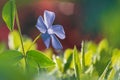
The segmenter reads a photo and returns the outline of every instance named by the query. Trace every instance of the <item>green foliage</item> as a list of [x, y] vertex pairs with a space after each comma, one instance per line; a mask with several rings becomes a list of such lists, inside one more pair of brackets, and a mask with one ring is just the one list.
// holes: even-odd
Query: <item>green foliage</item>
[[91, 63], [95, 63], [98, 57], [97, 50], [97, 45], [91, 41], [87, 42], [87, 41], [83, 44], [85, 44], [85, 66], [89, 66], [93, 64]]
[[74, 61], [74, 67], [75, 65], [74, 69], [75, 67], [76, 79], [79, 80], [80, 80], [80, 76], [81, 68], [79, 55], [78, 55], [76, 47], [74, 47], [73, 55]]
[[[8, 38], [8, 44], [9, 48], [13, 50], [17, 50], [21, 52], [22, 52], [22, 48], [20, 38], [19, 32], [17, 30], [13, 30], [13, 31], [9, 33]], [[36, 43], [35, 45], [34, 43], [30, 49], [29, 48], [31, 46], [32, 42], [33, 41], [29, 38], [25, 36], [23, 38], [23, 44], [25, 52], [27, 52], [28, 49], [31, 50], [35, 50], [37, 47]]]
[[120, 50], [116, 49], [114, 49], [113, 52], [111, 60], [112, 62], [112, 66], [117, 72], [120, 68]]
[[115, 7], [110, 11], [109, 11], [105, 14], [104, 15], [102, 21], [103, 26], [102, 24], [103, 28], [103, 33], [107, 36], [105, 36], [108, 40], [111, 46], [115, 48], [120, 48], [120, 36], [119, 38], [120, 30], [120, 18], [119, 13], [120, 15], [120, 9]]
[[[84, 68], [82, 68], [82, 58], [81, 60], [82, 56], [81, 54], [82, 50], [81, 52], [75, 48], [73, 50], [71, 49], [66, 49], [63, 56], [55, 56], [57, 65], [57, 69], [55, 68], [54, 67], [55, 71], [53, 74], [57, 77], [57, 80], [75, 80], [73, 79], [78, 80], [119, 80], [119, 75], [118, 77], [119, 69], [119, 49], [115, 49], [115, 50], [110, 47], [108, 42], [107, 39], [103, 39], [99, 44], [96, 44], [91, 41], [86, 41], [84, 44], [84, 51], [83, 51], [85, 55], [84, 54], [85, 59], [84, 57], [85, 64]], [[72, 59], [71, 56], [71, 55], [73, 55]], [[81, 69], [85, 69], [83, 70]], [[72, 64], [73, 63], [75, 64]]]
[[27, 61], [29, 61], [29, 59], [33, 59], [39, 66], [41, 68], [46, 68], [52, 66], [56, 65], [55, 64], [55, 63], [41, 52], [39, 51], [33, 50], [31, 50], [26, 53], [27, 55]]
[[[32, 44], [33, 43], [31, 39], [27, 37], [23, 37], [24, 41], [23, 39], [23, 45], [25, 52], [25, 53], [30, 50], [36, 50], [37, 49], [37, 45], [36, 44]], [[20, 45], [18, 50], [22, 52], [22, 46]], [[31, 44], [33, 46], [30, 48]]]
[[[74, 49], [67, 49], [63, 51], [63, 55], [57, 56], [53, 53], [52, 49], [48, 49], [43, 52], [39, 51], [36, 50], [36, 45], [35, 43], [39, 36], [33, 41], [29, 38], [24, 36], [25, 37], [22, 36], [18, 16], [16, 9], [15, 0], [8, 0], [8, 1], [3, 8], [2, 15], [3, 19], [5, 22], [9, 30], [11, 30], [10, 34], [9, 35], [8, 42], [9, 50], [6, 50], [6, 46], [4, 44], [0, 44], [0, 80], [36, 80], [36, 75], [38, 74], [39, 79], [46, 80], [47, 78], [56, 80], [120, 80], [120, 75], [119, 77], [120, 71], [120, 49], [114, 48], [115, 47], [119, 47], [120, 45], [119, 46], [120, 41], [119, 36], [120, 25], [118, 16], [120, 12], [119, 10], [115, 13], [113, 11], [112, 15], [113, 14], [116, 14], [113, 16], [111, 18], [111, 13], [108, 15], [106, 17], [103, 23], [104, 26], [108, 26], [109, 27], [105, 27], [105, 34], [107, 35], [108, 41], [107, 39], [103, 39], [99, 44], [97, 44], [91, 41], [88, 41], [82, 42], [81, 51], [77, 50], [75, 46]], [[14, 24], [15, 18], [17, 21], [18, 31], [14, 29]], [[44, 77], [39, 76], [42, 74]], [[115, 30], [112, 29], [114, 28]], [[54, 61], [51, 60], [53, 59]], [[56, 67], [55, 65], [56, 62]]]
[[114, 69], [112, 69], [109, 74], [107, 79], [110, 80], [114, 80], [115, 73], [116, 73]]
[[13, 30], [13, 31], [9, 33], [8, 38], [8, 44], [10, 49], [16, 50], [20, 47], [21, 43], [19, 34], [17, 30]]
[[6, 50], [6, 46], [5, 43], [0, 43], [0, 54]]
[[98, 80], [105, 80], [105, 77], [109, 68], [110, 64], [110, 62], [109, 62], [102, 74], [99, 78]]
[[109, 47], [107, 39], [103, 39], [99, 44], [98, 47], [98, 53], [102, 53], [100, 52], [103, 51], [103, 50], [107, 52], [109, 48]]
[[61, 59], [59, 59], [61, 58], [57, 56], [56, 55], [55, 60], [57, 67], [58, 71], [61, 71], [59, 72], [63, 73], [63, 65], [64, 65]]
[[[25, 74], [27, 73], [26, 78], [23, 79], [28, 79], [32, 80], [33, 79], [33, 75], [35, 75], [40, 72], [40, 69], [43, 68], [47, 68], [55, 65], [55, 64], [52, 60], [45, 56], [42, 52], [38, 51], [36, 51], [36, 43], [35, 45], [36, 40], [40, 37], [38, 36], [33, 42], [30, 38], [24, 37], [22, 36], [20, 26], [18, 15], [16, 9], [15, 1], [13, 0], [9, 0], [5, 5], [3, 8], [2, 15], [3, 19], [7, 25], [7, 26], [11, 31], [9, 35], [9, 39], [8, 46], [9, 44], [9, 49], [12, 49], [7, 51], [2, 51], [5, 49], [1, 48], [4, 46], [2, 44], [0, 50], [1, 51], [0, 58], [0, 65], [3, 65], [1, 66], [0, 67], [0, 71], [2, 71], [2, 69], [3, 69], [5, 73], [9, 73], [11, 71], [5, 70], [11, 68], [9, 69], [16, 68], [14, 69], [19, 71], [18, 72]], [[18, 32], [17, 30], [14, 30], [14, 22], [16, 18], [17, 23], [16, 23], [18, 28]], [[4, 75], [7, 77], [10, 75]], [[0, 75], [0, 79], [2, 78]], [[15, 75], [17, 74], [15, 73], [14, 73]], [[19, 79], [14, 79], [17, 80]], [[4, 78], [3, 80], [5, 80]], [[14, 66], [15, 65], [17, 66]]]
[[[84, 44], [84, 56], [85, 62], [84, 71], [81, 69], [83, 69], [81, 66], [82, 62], [81, 58], [82, 58], [81, 52], [75, 48], [73, 49], [66, 49], [63, 56], [57, 56], [53, 55], [53, 53], [53, 51], [49, 50], [49, 49], [45, 51], [46, 55], [44, 55], [44, 53], [39, 51], [33, 50], [26, 51], [27, 66], [25, 67], [27, 70], [30, 78], [33, 79], [37, 73], [42, 74], [42, 72], [47, 76], [53, 76], [55, 80], [119, 80], [119, 73], [120, 69], [119, 64], [120, 64], [119, 59], [120, 55], [119, 57], [120, 50], [118, 49], [113, 49], [108, 46], [109, 45], [107, 40], [105, 39], [104, 39], [98, 44], [96, 44], [91, 41], [86, 41]], [[4, 51], [0, 56], [0, 65], [5, 64], [9, 65], [9, 67], [13, 65], [17, 65], [19, 71], [20, 69], [23, 64], [20, 64], [21, 60], [24, 59], [23, 53], [18, 51], [12, 50], [7, 50], [9, 51]], [[55, 65], [55, 63], [51, 60], [52, 58], [52, 56], [54, 56], [54, 59], [56, 63], [56, 67]], [[41, 71], [42, 69], [43, 68], [48, 68], [45, 70], [50, 70], [48, 71]], [[55, 66], [54, 67], [51, 68], [51, 66], [53, 66]], [[39, 76], [40, 80], [42, 78]], [[48, 74], [48, 73], [52, 73], [49, 75]], [[47, 79], [45, 78], [41, 77], [43, 78], [42, 79]], [[28, 42], [29, 44], [29, 39]], [[47, 55], [48, 57], [45, 56]], [[2, 63], [3, 61], [4, 63]], [[7, 70], [6, 72], [8, 72]]]
[[74, 68], [73, 59], [73, 50], [71, 49], [67, 49], [64, 54], [64, 62], [65, 60], [64, 68], [64, 72], [65, 72], [70, 68]]
[[10, 29], [8, 30], [13, 30], [14, 26], [15, 14], [16, 10], [15, 1], [13, 0], [9, 0], [5, 5], [3, 8], [2, 15], [3, 20], [4, 20], [7, 25], [7, 27]]
[[0, 53], [0, 65], [13, 65], [20, 61], [23, 57], [22, 53], [19, 52], [14, 50], [6, 50], [8, 51], [4, 51], [1, 55]]

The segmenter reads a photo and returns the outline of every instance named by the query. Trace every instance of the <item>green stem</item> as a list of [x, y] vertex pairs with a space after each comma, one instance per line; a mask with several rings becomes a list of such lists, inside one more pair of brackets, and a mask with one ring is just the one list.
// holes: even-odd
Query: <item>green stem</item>
[[82, 65], [82, 70], [84, 73], [85, 65], [85, 52], [84, 48], [85, 46], [85, 42], [83, 40], [82, 43], [81, 53], [82, 59], [81, 57]]
[[25, 72], [29, 72], [28, 71], [27, 68], [28, 70], [27, 66], [26, 53], [25, 53], [23, 41], [21, 31], [19, 20], [17, 9], [16, 10], [16, 21], [18, 29], [18, 30], [20, 37], [21, 44], [23, 53], [25, 64]]
[[17, 8], [16, 10], [16, 21], [19, 33], [20, 37], [20, 38], [22, 49], [22, 50], [25, 57], [25, 52], [23, 42], [21, 31], [19, 20], [18, 15]]
[[36, 41], [40, 38], [41, 34], [39, 34], [34, 40], [30, 46], [29, 47], [27, 51], [30, 50], [33, 45], [33, 43], [34, 45]]

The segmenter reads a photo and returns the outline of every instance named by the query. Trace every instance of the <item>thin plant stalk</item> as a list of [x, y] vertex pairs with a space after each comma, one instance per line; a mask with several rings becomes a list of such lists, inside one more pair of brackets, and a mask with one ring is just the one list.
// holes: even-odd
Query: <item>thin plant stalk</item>
[[83, 41], [82, 40], [82, 44], [81, 53], [81, 57], [82, 55], [81, 62], [82, 72], [84, 72], [85, 68], [85, 49], [84, 51], [85, 46], [85, 42]]
[[27, 62], [26, 57], [26, 53], [25, 53], [23, 41], [21, 31], [19, 19], [17, 9], [16, 10], [16, 22], [17, 24], [18, 30], [20, 37], [22, 49], [24, 58], [25, 64], [25, 72], [28, 72]]
[[19, 35], [20, 35], [20, 39], [22, 48], [22, 50], [25, 57], [25, 53], [23, 41], [21, 31], [19, 20], [18, 15], [17, 8], [16, 11], [16, 21], [18, 29]]
[[41, 34], [39, 34], [34, 40], [30, 46], [29, 47], [27, 51], [31, 49], [32, 45], [35, 44], [36, 41], [40, 38]]

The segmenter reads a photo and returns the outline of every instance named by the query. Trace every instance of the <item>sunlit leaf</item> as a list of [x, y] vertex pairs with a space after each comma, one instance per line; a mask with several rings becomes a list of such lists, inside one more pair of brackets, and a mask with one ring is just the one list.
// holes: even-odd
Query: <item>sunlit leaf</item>
[[14, 26], [15, 13], [16, 9], [15, 2], [14, 0], [10, 0], [4, 5], [2, 13], [2, 17], [6, 24], [9, 29], [9, 30], [13, 30]]
[[59, 56], [56, 56], [55, 59], [56, 64], [59, 71], [62, 72], [63, 72], [63, 63]]
[[99, 54], [102, 50], [107, 51], [108, 51], [108, 45], [109, 47], [107, 39], [104, 39], [99, 43], [98, 48], [98, 52]]
[[93, 52], [91, 51], [89, 51], [85, 53], [85, 66], [90, 66], [92, 64], [93, 58]]
[[113, 51], [112, 59], [111, 57], [112, 62], [112, 66], [115, 70], [119, 70], [120, 68], [120, 50], [116, 49]]
[[47, 68], [48, 67], [56, 65], [55, 64], [55, 63], [41, 52], [39, 51], [31, 50], [27, 52], [27, 60], [32, 59], [41, 67], [39, 68]]
[[86, 41], [84, 44], [85, 44], [85, 52], [90, 50], [93, 51], [94, 54], [96, 52], [97, 46], [94, 42], [90, 41]]
[[72, 54], [68, 57], [67, 61], [64, 66], [64, 72], [66, 72], [70, 67], [71, 63], [73, 59], [73, 54]]
[[89, 74], [81, 74], [81, 80], [97, 80], [97, 76], [92, 76]]
[[73, 53], [74, 65], [75, 72], [76, 78], [78, 80], [80, 80], [80, 75], [81, 69], [80, 60], [76, 47], [74, 47]]
[[16, 49], [17, 50], [20, 46], [21, 45], [20, 36], [17, 30], [13, 30], [13, 31], [9, 33], [8, 38], [8, 45], [10, 49], [14, 49], [15, 50]]
[[116, 71], [113, 69], [112, 69], [109, 74], [107, 80], [114, 80], [115, 74]]
[[45, 55], [51, 59], [52, 59], [54, 53], [52, 49], [50, 48], [45, 50], [44, 51]]
[[72, 58], [73, 54], [73, 50], [71, 49], [66, 49], [64, 53], [64, 63], [65, 61], [64, 69], [64, 73], [67, 69], [71, 68], [74, 68], [73, 57]]
[[91, 66], [89, 65], [93, 64], [98, 60], [99, 56], [97, 53], [97, 46], [94, 42], [90, 41], [87, 42], [86, 40], [84, 47], [85, 45], [85, 50], [84, 48], [85, 52], [85, 66]]
[[71, 49], [66, 49], [64, 53], [64, 59], [67, 60], [72, 53], [73, 55], [73, 50]]
[[[37, 49], [37, 45], [36, 44], [32, 44], [32, 40], [29, 38], [24, 36], [23, 39], [23, 43], [25, 54], [28, 50], [36, 50]], [[18, 49], [19, 51], [23, 52], [21, 44]], [[30, 47], [32, 45], [31, 49]], [[29, 49], [29, 48], [30, 48], [30, 49]]]
[[24, 40], [24, 49], [26, 53], [28, 49], [30, 50], [34, 50], [37, 49], [36, 43], [35, 45], [34, 43], [30, 49], [29, 48], [31, 46], [32, 42], [32, 40], [28, 38], [25, 42]]

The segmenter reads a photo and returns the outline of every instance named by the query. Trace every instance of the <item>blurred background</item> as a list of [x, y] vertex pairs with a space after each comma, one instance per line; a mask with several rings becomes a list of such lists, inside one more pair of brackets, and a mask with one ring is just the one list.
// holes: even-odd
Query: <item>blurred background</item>
[[[55, 12], [56, 16], [54, 24], [60, 24], [64, 27], [66, 35], [66, 39], [62, 40], [60, 40], [62, 44], [64, 49], [69, 48], [73, 48], [75, 44], [79, 50], [81, 47], [81, 41], [83, 40], [87, 40], [87, 41], [91, 40], [97, 43], [102, 39], [105, 38], [107, 38], [110, 43], [113, 47], [117, 47], [120, 48], [120, 0], [16, 0], [16, 5], [17, 3], [18, 10], [21, 26], [22, 34], [32, 38], [33, 40], [39, 33], [40, 32], [36, 29], [35, 25], [37, 21], [37, 19], [41, 14], [43, 17], [44, 10], [49, 10]], [[8, 35], [9, 31], [6, 26], [2, 19], [2, 9], [7, 0], [0, 0], [0, 42], [4, 42], [7, 43], [8, 39]], [[38, 49], [43, 50], [45, 49], [45, 46], [41, 38], [37, 41], [38, 45]]]

